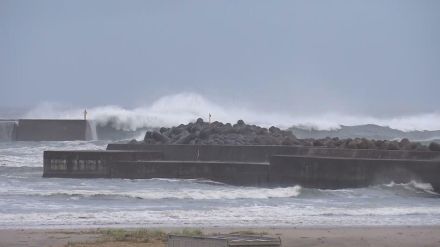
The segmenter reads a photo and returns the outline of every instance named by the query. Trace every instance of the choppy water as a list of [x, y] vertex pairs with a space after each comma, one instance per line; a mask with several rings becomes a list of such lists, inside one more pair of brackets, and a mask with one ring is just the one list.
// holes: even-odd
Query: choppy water
[[105, 149], [106, 142], [8, 142], [0, 143], [0, 228], [47, 227], [129, 226], [296, 226], [363, 225], [440, 225], [440, 196], [432, 192], [429, 184], [416, 183], [380, 185], [367, 188], [338, 190], [321, 190], [295, 187], [269, 189], [263, 188], [230, 186], [210, 181], [157, 179], [143, 180], [109, 179], [78, 179], [42, 178], [42, 150]]

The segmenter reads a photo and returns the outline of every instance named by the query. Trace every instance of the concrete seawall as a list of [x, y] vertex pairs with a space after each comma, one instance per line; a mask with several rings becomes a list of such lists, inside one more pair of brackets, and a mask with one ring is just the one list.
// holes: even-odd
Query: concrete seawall
[[222, 145], [166, 145], [132, 144], [109, 144], [106, 150], [149, 150], [163, 152], [165, 160], [199, 161], [226, 161], [249, 162], [269, 162], [270, 155], [279, 154], [290, 154], [293, 147], [289, 146], [244, 146]]
[[271, 155], [297, 155], [319, 157], [336, 157], [355, 158], [378, 159], [397, 159], [420, 160], [436, 160], [440, 161], [440, 152], [424, 151], [377, 150], [369, 149], [350, 149], [328, 148], [322, 148], [298, 146], [251, 145], [238, 146], [236, 145], [183, 145], [137, 144], [108, 144], [107, 150], [145, 150], [158, 151], [163, 153], [166, 160], [183, 160], [188, 161], [192, 160], [221, 161], [261, 162], [269, 162]]
[[19, 119], [18, 122], [16, 137], [16, 141], [61, 141], [84, 140], [90, 140], [93, 138], [92, 134], [93, 130], [90, 130], [90, 126], [87, 120], [64, 120], [42, 119]]
[[113, 163], [122, 160], [126, 161], [153, 160], [161, 160], [163, 157], [162, 153], [158, 152], [134, 151], [44, 151], [44, 170], [43, 177], [60, 177], [83, 178], [89, 177], [90, 178], [111, 178], [111, 168]]
[[[44, 169], [44, 176], [63, 177], [98, 177], [138, 179], [143, 178], [171, 178], [194, 179], [209, 179], [235, 185], [260, 186], [287, 186], [298, 185], [326, 189], [361, 187], [379, 183], [419, 181], [430, 183], [436, 191], [440, 193], [440, 152], [367, 150], [317, 148], [290, 146], [255, 146], [169, 145], [110, 144], [107, 151], [101, 151], [94, 153], [90, 159], [85, 152], [45, 152]], [[99, 169], [78, 168], [79, 161], [85, 164], [105, 164]], [[141, 155], [146, 152], [145, 157], [129, 155]]]
[[308, 187], [337, 189], [351, 187], [362, 187], [374, 184], [381, 184], [393, 181], [397, 183], [404, 183], [413, 180], [431, 183], [435, 190], [440, 191], [440, 161], [424, 160], [382, 159], [337, 158], [333, 157], [314, 157], [283, 155], [276, 155], [271, 157], [269, 179], [272, 185], [277, 186], [285, 186], [297, 184]]
[[147, 131], [147, 129], [139, 129], [135, 131], [130, 131], [122, 130], [112, 126], [109, 124], [102, 126], [92, 120], [70, 119], [0, 119], [0, 142], [21, 141], [65, 141], [88, 140], [114, 140], [131, 139], [138, 136]]
[[154, 151], [44, 151], [44, 177], [96, 178], [120, 178], [137, 179], [160, 178], [203, 179], [208, 179], [235, 185], [262, 186], [268, 186], [269, 165], [265, 163], [233, 162], [200, 161], [164, 161], [162, 153]]
[[268, 186], [269, 165], [264, 163], [227, 162], [209, 161], [203, 161], [199, 162], [193, 161], [143, 161], [131, 162], [122, 161], [113, 163], [111, 170], [111, 178], [118, 178], [142, 179], [157, 178], [197, 179], [206, 179], [233, 185], [250, 186]]

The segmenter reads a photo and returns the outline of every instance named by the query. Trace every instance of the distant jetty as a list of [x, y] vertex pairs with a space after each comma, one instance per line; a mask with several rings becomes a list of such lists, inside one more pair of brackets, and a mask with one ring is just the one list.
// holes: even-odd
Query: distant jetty
[[146, 130], [141, 129], [135, 130], [122, 130], [114, 126], [114, 123], [108, 122], [97, 124], [94, 120], [72, 119], [0, 119], [0, 142], [27, 141], [79, 141], [102, 140], [114, 140], [129, 139], [139, 135], [142, 131], [144, 134]]
[[92, 121], [71, 119], [19, 119], [15, 120], [0, 120], [0, 141], [63, 141], [86, 140], [91, 140], [96, 139], [96, 128]]
[[267, 187], [300, 185], [314, 188], [333, 189], [366, 186], [379, 183], [419, 181], [430, 183], [435, 191], [440, 192], [440, 155], [435, 144], [427, 146], [405, 140], [391, 142], [357, 139], [342, 140], [334, 138], [315, 140], [299, 140], [291, 133], [274, 127], [267, 129], [252, 125], [246, 125], [242, 120], [236, 124], [206, 123], [200, 119], [193, 123], [147, 132], [143, 142], [134, 141], [123, 144], [109, 144], [106, 151], [44, 151], [44, 177], [95, 178], [121, 178], [138, 179], [159, 178], [208, 179], [229, 184], [248, 186], [263, 186]]

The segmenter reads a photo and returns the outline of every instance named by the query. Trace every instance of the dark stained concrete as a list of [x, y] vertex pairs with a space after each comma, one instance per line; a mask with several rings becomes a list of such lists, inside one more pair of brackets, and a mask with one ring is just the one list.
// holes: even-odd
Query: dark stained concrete
[[205, 161], [164, 161], [162, 153], [154, 151], [129, 151], [45, 151], [44, 156], [44, 177], [101, 178], [120, 178], [137, 179], [160, 178], [204, 179], [208, 179], [235, 185], [264, 186], [268, 186], [269, 163], [233, 162]]
[[315, 157], [282, 155], [276, 155], [271, 157], [270, 165], [269, 180], [273, 186], [286, 186], [298, 184], [306, 187], [310, 187], [326, 189], [335, 189], [351, 187], [361, 187], [376, 184], [388, 183], [392, 181], [399, 183], [408, 182], [412, 180], [421, 181], [429, 183], [433, 186], [436, 191], [440, 191], [440, 161], [424, 160], [382, 159], [371, 159], [355, 158]]
[[111, 173], [111, 178], [126, 178], [137, 179], [160, 178], [196, 179], [207, 179], [215, 181], [234, 185], [255, 186], [268, 186], [269, 165], [265, 163], [235, 162], [201, 161], [136, 161], [132, 162], [126, 161], [120, 161], [112, 164]]
[[107, 178], [111, 177], [111, 163], [122, 160], [128, 161], [149, 160], [159, 160], [163, 158], [162, 152], [140, 151], [102, 151], [44, 151], [44, 170], [43, 177], [76, 177]]
[[63, 152], [45, 152], [44, 169], [44, 176], [65, 177], [97, 177], [120, 178], [162, 178], [207, 179], [235, 185], [258, 186], [290, 186], [298, 184], [302, 186], [329, 189], [367, 186], [372, 184], [394, 182], [408, 182], [413, 180], [431, 183], [436, 191], [440, 193], [440, 152], [400, 151], [345, 149], [317, 148], [290, 146], [238, 146], [216, 145], [170, 145], [108, 144], [108, 151], [96, 151], [88, 153], [83, 151]]

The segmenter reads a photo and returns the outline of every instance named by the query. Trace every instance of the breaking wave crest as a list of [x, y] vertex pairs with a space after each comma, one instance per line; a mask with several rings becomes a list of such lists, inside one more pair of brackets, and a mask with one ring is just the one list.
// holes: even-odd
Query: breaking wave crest
[[[380, 118], [368, 116], [359, 116], [334, 112], [311, 115], [298, 114], [294, 115], [284, 112], [261, 112], [246, 108], [215, 103], [198, 94], [192, 93], [179, 93], [181, 94], [168, 95], [160, 98], [149, 105], [128, 109], [118, 106], [101, 106], [87, 109], [89, 113], [90, 118], [96, 121], [98, 125], [109, 125], [122, 130], [135, 130], [140, 128], [159, 127], [163, 126], [168, 127], [190, 122], [200, 117], [207, 119], [210, 113], [213, 121], [229, 122], [233, 123], [242, 118], [247, 123], [268, 127], [273, 125], [283, 128], [294, 126], [312, 127], [316, 129], [338, 129], [342, 125], [348, 125], [375, 124], [401, 130], [440, 130], [440, 112], [388, 118]], [[23, 116], [29, 118], [82, 118], [84, 108], [67, 108], [56, 104], [42, 103]]]
[[393, 189], [406, 190], [411, 192], [420, 193], [424, 193], [438, 195], [434, 190], [431, 184], [427, 183], [419, 182], [413, 180], [407, 183], [399, 183], [391, 182], [388, 184], [382, 185], [384, 186]]
[[2, 191], [3, 195], [39, 196], [50, 197], [67, 197], [75, 199], [85, 198], [102, 199], [121, 199], [125, 198], [130, 199], [158, 200], [167, 199], [179, 199], [202, 200], [224, 200], [247, 199], [260, 199], [283, 198], [297, 197], [301, 192], [301, 186], [296, 186], [284, 188], [276, 188], [272, 189], [264, 188], [235, 187], [227, 186], [221, 186], [223, 187], [199, 189], [195, 188], [175, 189], [161, 189], [159, 188], [153, 189], [126, 191], [98, 190], [81, 190], [77, 189], [69, 190], [38, 191], [32, 190], [23, 190], [19, 191], [15, 190]]
[[0, 228], [18, 227], [65, 226], [69, 227], [104, 226], [208, 226], [303, 226], [308, 225], [313, 226], [394, 225], [439, 225], [440, 205], [438, 195], [433, 195], [430, 185], [414, 181], [403, 184], [392, 183], [355, 189], [323, 190], [295, 186], [284, 188], [264, 188], [232, 186], [205, 180], [159, 179], [81, 179], [41, 178], [42, 167], [0, 167]]
[[92, 212], [72, 210], [52, 211], [44, 213], [21, 213], [17, 214], [5, 213], [0, 213], [0, 226], [9, 228], [26, 226], [35, 227], [65, 226], [69, 227], [106, 226], [131, 226], [135, 227], [156, 226], [193, 226], [197, 227], [204, 226], [240, 226], [250, 227], [258, 225], [279, 227], [284, 226], [348, 226], [386, 226], [398, 224], [403, 225], [436, 225], [440, 211], [439, 207], [416, 207], [408, 208], [382, 207], [360, 209], [356, 208], [316, 207], [312, 206], [296, 208], [289, 206], [264, 206], [255, 205], [242, 207], [220, 207], [209, 210], [183, 209], [157, 210], [147, 210], [143, 207], [125, 211], [103, 210]]

